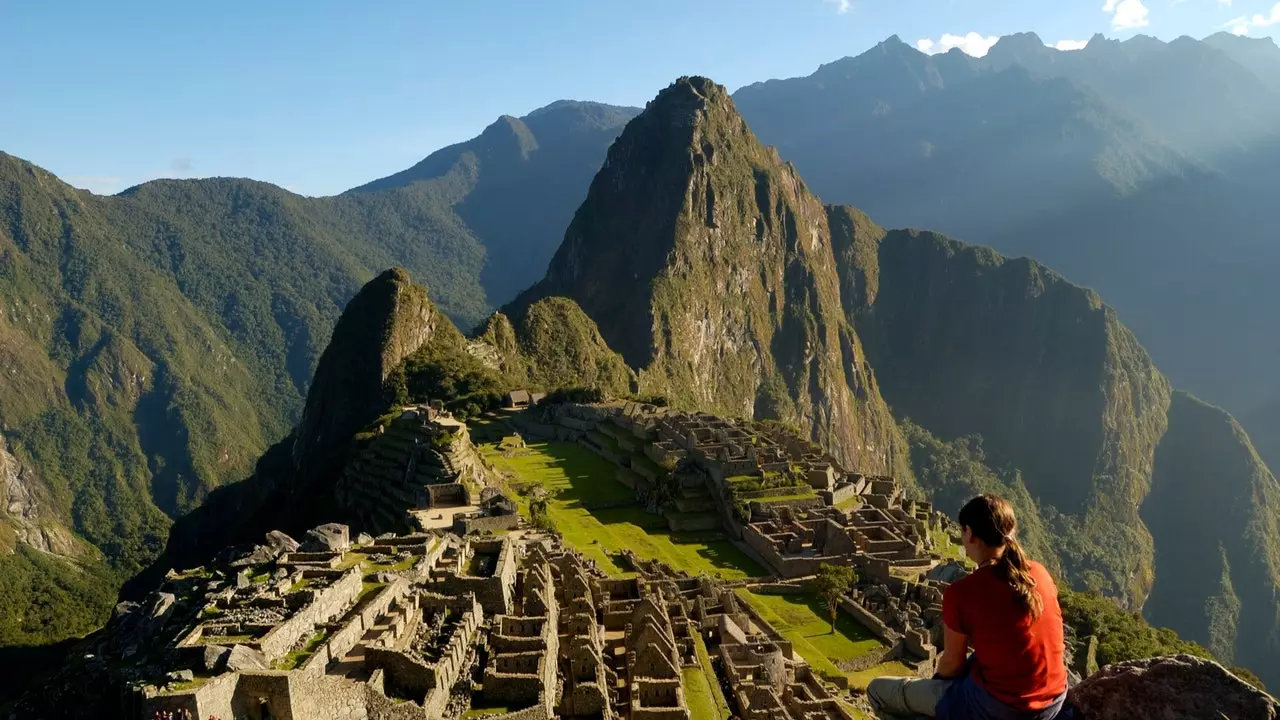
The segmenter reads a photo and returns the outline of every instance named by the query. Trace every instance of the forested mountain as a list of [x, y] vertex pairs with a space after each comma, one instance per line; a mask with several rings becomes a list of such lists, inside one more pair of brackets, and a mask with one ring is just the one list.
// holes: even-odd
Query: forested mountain
[[[795, 422], [859, 471], [905, 473], [900, 456], [906, 447], [923, 492], [942, 502], [993, 489], [1015, 498], [1036, 548], [1076, 586], [1100, 591], [1135, 610], [1152, 598], [1151, 616], [1215, 648], [1224, 661], [1249, 665], [1270, 681], [1279, 680], [1267, 659], [1280, 650], [1280, 607], [1272, 589], [1280, 578], [1280, 487], [1230, 416], [1174, 391], [1135, 336], [1098, 295], [1025, 258], [1014, 260], [928, 232], [883, 230], [858, 209], [820, 204], [793, 167], [759, 144], [722, 88], [703, 78], [683, 78], [656, 97], [614, 144], [543, 280], [508, 309], [517, 316], [532, 299], [562, 295], [576, 302], [637, 373], [640, 391], [664, 394], [675, 407]], [[947, 444], [965, 437], [982, 446], [976, 465], [943, 468]], [[1223, 506], [1222, 522], [1190, 523], [1189, 514]], [[1204, 601], [1176, 599], [1183, 584], [1205, 589]], [[1193, 546], [1205, 562], [1179, 562]]]
[[[264, 183], [235, 179], [154, 181], [107, 198], [76, 190], [27, 162], [0, 153], [0, 496], [6, 500], [0, 520], [0, 645], [44, 642], [88, 631], [105, 617], [119, 582], [154, 559], [168, 538], [170, 555], [236, 540], [227, 516], [251, 522], [280, 498], [307, 497], [294, 483], [318, 455], [289, 433], [301, 419], [310, 436], [332, 410], [303, 413], [313, 377], [342, 386], [321, 359], [336, 323], [351, 347], [379, 342], [339, 323], [340, 310], [382, 267], [403, 266], [431, 292], [400, 368], [378, 367], [360, 422], [384, 403], [390, 377], [407, 396], [447, 395], [459, 410], [482, 406], [512, 382], [550, 388], [586, 383], [616, 394], [664, 395], [675, 406], [796, 423], [859, 470], [894, 473], [942, 501], [991, 487], [1014, 496], [1043, 548], [1077, 585], [1099, 589], [1263, 675], [1276, 651], [1279, 492], [1264, 459], [1280, 460], [1280, 333], [1268, 312], [1279, 303], [1276, 187], [1280, 187], [1275, 45], [1244, 39], [1094, 41], [1074, 54], [1048, 49], [1034, 36], [1012, 36], [979, 60], [957, 52], [929, 57], [894, 39], [802, 78], [751, 85], [732, 97], [707, 79], [681, 79], [645, 110], [562, 101], [520, 118], [504, 116], [473, 140], [438, 151], [410, 169], [330, 198], [304, 198]], [[1094, 295], [1043, 267], [927, 233], [882, 230], [873, 222], [931, 228], [1036, 260], [1098, 290]], [[170, 538], [169, 525], [229, 480], [260, 479], [220, 493]], [[406, 277], [393, 273], [371, 287], [417, 298]], [[1180, 393], [1170, 385], [1187, 388], [1242, 419]], [[1222, 520], [1200, 520], [1205, 507], [1222, 507]], [[489, 317], [471, 342], [458, 332]]]
[[888, 225], [934, 229], [1015, 255], [1027, 255], [1100, 292], [1116, 308], [1176, 383], [1242, 417], [1265, 457], [1280, 463], [1280, 385], [1271, 369], [1280, 353], [1280, 333], [1269, 312], [1280, 300], [1272, 278], [1280, 264], [1280, 209], [1269, 198], [1280, 183], [1280, 50], [1269, 40], [1217, 35], [1200, 42], [1185, 37], [1169, 43], [1140, 36], [1121, 42], [1096, 36], [1083, 50], [1066, 52], [1047, 47], [1034, 34], [1004, 37], [981, 59], [955, 51], [929, 57], [894, 38], [861, 55], [827, 64], [808, 77], [759, 83], [739, 89], [734, 98], [763, 142], [777, 145], [826, 201], [853, 203]]
[[339, 196], [307, 199], [266, 183], [231, 178], [153, 181], [108, 198], [75, 189], [34, 165], [0, 153], [0, 397], [0, 494], [9, 498], [0, 521], [0, 582], [8, 610], [0, 618], [0, 645], [40, 642], [83, 633], [104, 619], [118, 582], [151, 561], [163, 545], [171, 519], [197, 506], [213, 487], [248, 474], [256, 458], [298, 419], [312, 374], [343, 304], [380, 268], [404, 264], [437, 295], [440, 310], [467, 328], [482, 319], [491, 307], [486, 288], [506, 300], [541, 274], [542, 266], [525, 261], [526, 244], [549, 257], [611, 141], [633, 110], [588, 103], [560, 102], [519, 119], [504, 117], [471, 142], [440, 151], [407, 171]]
[[759, 143], [738, 114], [725, 89], [703, 78], [683, 78], [660, 94], [614, 143], [543, 279], [509, 308], [517, 318], [536, 299], [563, 295], [576, 302], [599, 327], [604, 340], [637, 371], [641, 393], [662, 395], [675, 405], [733, 416], [771, 417], [804, 427], [834, 454], [871, 472], [886, 473], [904, 468], [901, 438], [868, 370], [858, 338], [844, 316], [833, 250], [845, 228], [834, 221], [792, 168]]

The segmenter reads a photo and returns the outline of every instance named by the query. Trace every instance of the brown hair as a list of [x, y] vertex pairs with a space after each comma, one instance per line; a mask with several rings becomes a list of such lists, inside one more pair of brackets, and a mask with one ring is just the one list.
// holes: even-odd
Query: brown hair
[[993, 494], [984, 494], [969, 501], [960, 511], [958, 520], [961, 526], [969, 528], [973, 535], [991, 548], [1005, 547], [1005, 551], [996, 565], [996, 570], [1015, 593], [1020, 603], [1029, 613], [1032, 619], [1038, 618], [1043, 610], [1043, 601], [1036, 589], [1036, 580], [1031, 576], [1030, 560], [1015, 537], [1016, 520], [1013, 508], [1005, 499]]

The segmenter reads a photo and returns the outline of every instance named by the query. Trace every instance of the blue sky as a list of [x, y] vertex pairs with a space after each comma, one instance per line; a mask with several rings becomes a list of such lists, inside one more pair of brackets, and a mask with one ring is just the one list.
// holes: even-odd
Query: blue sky
[[1223, 29], [1260, 36], [1280, 31], [1280, 4], [1275, 0], [653, 0], [625, 2], [618, 0], [388, 0], [363, 3], [289, 0], [242, 2], [0, 0], [0, 149], [41, 165], [79, 187], [107, 193], [158, 177], [241, 176], [264, 180], [310, 195], [332, 194], [409, 166], [439, 147], [474, 136], [501, 113], [520, 115], [562, 97], [640, 106], [680, 74], [704, 74], [733, 89], [757, 80], [810, 74], [819, 64], [862, 52], [890, 35], [934, 51], [957, 45], [978, 54], [998, 35], [1035, 30], [1047, 44], [1082, 42], [1097, 33], [1124, 38], [1140, 32], [1168, 40], [1183, 34], [1201, 37]]

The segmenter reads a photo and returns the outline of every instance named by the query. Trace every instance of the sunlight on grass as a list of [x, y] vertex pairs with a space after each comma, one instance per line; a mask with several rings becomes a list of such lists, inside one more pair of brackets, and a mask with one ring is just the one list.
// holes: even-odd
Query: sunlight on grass
[[[763, 568], [726, 539], [707, 540], [698, 533], [671, 533], [665, 519], [634, 505], [596, 509], [603, 506], [633, 499], [633, 491], [615, 480], [617, 466], [575, 443], [547, 443], [529, 443], [527, 449], [505, 455], [491, 444], [480, 448], [486, 459], [500, 469], [511, 473], [517, 478], [516, 482], [540, 485], [554, 493], [548, 508], [551, 519], [566, 541], [609, 573], [623, 574], [608, 555], [630, 549], [642, 558], [659, 560], [695, 575], [703, 573], [731, 580], [765, 575]], [[527, 500], [517, 497], [522, 510], [527, 513]]]
[[792, 642], [794, 647], [819, 674], [827, 677], [852, 676], [837, 667], [836, 662], [854, 660], [883, 650], [883, 645], [861, 625], [843, 613], [837, 615], [836, 632], [831, 632], [827, 612], [819, 599], [810, 595], [761, 595], [738, 589], [739, 596], [757, 609], [761, 616]]

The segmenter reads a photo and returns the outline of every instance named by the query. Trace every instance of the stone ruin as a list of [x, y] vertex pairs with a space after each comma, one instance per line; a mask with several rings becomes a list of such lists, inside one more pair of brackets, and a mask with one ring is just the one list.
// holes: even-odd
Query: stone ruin
[[412, 510], [430, 511], [445, 508], [468, 508], [473, 501], [470, 485], [483, 485], [483, 468], [473, 448], [466, 424], [454, 418], [437, 403], [401, 407], [399, 416], [358, 437], [362, 443], [360, 450], [347, 466], [336, 487], [335, 494], [339, 504], [360, 526], [372, 532], [410, 532], [422, 529]]

